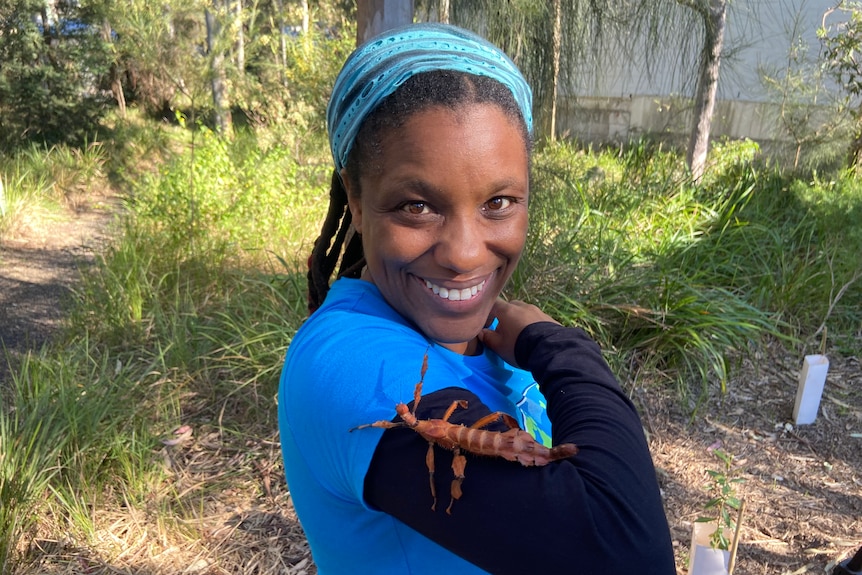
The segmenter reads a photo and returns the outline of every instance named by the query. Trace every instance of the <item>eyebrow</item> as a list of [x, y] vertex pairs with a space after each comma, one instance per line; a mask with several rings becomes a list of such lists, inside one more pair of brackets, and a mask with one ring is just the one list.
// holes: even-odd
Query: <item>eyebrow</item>
[[[437, 196], [447, 194], [444, 189], [434, 185], [425, 180], [411, 176], [403, 179], [393, 181], [393, 187], [396, 189], [410, 189], [415, 191], [424, 195]], [[489, 181], [485, 189], [491, 194], [512, 188], [522, 188], [526, 192], [529, 188], [529, 178], [522, 180], [515, 178], [504, 178], [502, 179]]]

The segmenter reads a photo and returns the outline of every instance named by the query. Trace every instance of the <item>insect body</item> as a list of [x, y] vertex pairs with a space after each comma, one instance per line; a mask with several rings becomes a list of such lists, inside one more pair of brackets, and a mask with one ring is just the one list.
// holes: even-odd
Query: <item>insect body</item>
[[[516, 420], [506, 413], [496, 412], [481, 418], [469, 427], [448, 422], [455, 409], [468, 407], [465, 400], [454, 401], [440, 419], [418, 420], [415, 415], [420, 401], [424, 376], [427, 370], [427, 352], [423, 360], [420, 381], [415, 385], [413, 411], [404, 403], [396, 404], [396, 412], [403, 421], [397, 422], [383, 420], [358, 426], [349, 431], [371, 427], [384, 428], [407, 427], [419, 433], [429, 444], [426, 459], [433, 501], [431, 509], [436, 510], [436, 491], [434, 483], [434, 443], [454, 452], [452, 467], [454, 476], [451, 488], [451, 501], [445, 512], [451, 514], [452, 503], [462, 495], [461, 484], [464, 479], [466, 459], [461, 450], [475, 454], [503, 458], [510, 461], [516, 461], [525, 466], [543, 466], [553, 461], [569, 457], [579, 452], [575, 444], [560, 444], [550, 449], [536, 442], [530, 434], [519, 428]], [[486, 430], [481, 428], [501, 419], [510, 428], [504, 432]]]

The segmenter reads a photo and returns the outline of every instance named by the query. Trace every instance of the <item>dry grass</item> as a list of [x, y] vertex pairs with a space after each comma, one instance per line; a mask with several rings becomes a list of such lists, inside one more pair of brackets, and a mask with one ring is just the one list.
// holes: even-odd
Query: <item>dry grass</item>
[[[789, 427], [798, 373], [795, 359], [778, 349], [759, 358], [732, 381], [727, 394], [713, 396], [705, 415], [692, 418], [675, 396], [643, 381], [626, 386], [642, 413], [664, 495], [680, 574], [686, 573], [692, 522], [705, 511], [707, 471], [719, 465], [708, 449], [717, 445], [733, 455], [737, 475], [745, 479], [738, 491], [746, 502], [736, 574], [791, 575], [829, 572], [834, 564], [852, 554], [862, 543], [862, 438], [862, 365], [858, 357], [833, 357], [819, 419], [811, 426]], [[277, 435], [224, 436], [214, 427], [204, 427], [164, 438], [177, 444], [163, 447], [156, 458], [170, 473], [159, 491], [171, 490], [183, 508], [173, 515], [161, 509], [157, 492], [147, 506], [93, 510], [95, 530], [90, 544], [77, 543], [74, 535], [63, 533], [64, 521], [42, 522], [40, 537], [28, 542], [30, 562], [16, 572], [23, 574], [257, 574], [316, 574], [308, 546], [293, 510], [282, 469]]]
[[[145, 505], [93, 510], [91, 519], [95, 528], [85, 544], [82, 538], [63, 531], [66, 522], [61, 518], [41, 523], [39, 536], [25, 543], [28, 561], [15, 572], [23, 574], [145, 574], [150, 575], [188, 573], [202, 574], [309, 575], [316, 573], [304, 535], [293, 510], [280, 462], [280, 449], [276, 436], [265, 438], [225, 438], [216, 430], [203, 428], [199, 437], [193, 432], [181, 437], [178, 444], [163, 447], [156, 457], [169, 473], [169, 478]], [[170, 490], [184, 508], [173, 515], [160, 508], [163, 490]]]
[[832, 565], [852, 554], [862, 543], [862, 475], [858, 466], [862, 456], [862, 371], [859, 357], [832, 357], [820, 413], [814, 425], [795, 427], [791, 425], [799, 367], [795, 359], [778, 349], [750, 364], [730, 383], [727, 395], [714, 397], [704, 415], [691, 420], [678, 403], [653, 389], [638, 388], [635, 394], [649, 432], [651, 449], [659, 474], [675, 545], [679, 573], [686, 573], [692, 522], [704, 514], [703, 505], [706, 501], [707, 469], [720, 469], [719, 462], [708, 451], [718, 445], [733, 456], [736, 475], [746, 480], [738, 486], [738, 494], [746, 500], [736, 574], [800, 575], [804, 573], [830, 573]]

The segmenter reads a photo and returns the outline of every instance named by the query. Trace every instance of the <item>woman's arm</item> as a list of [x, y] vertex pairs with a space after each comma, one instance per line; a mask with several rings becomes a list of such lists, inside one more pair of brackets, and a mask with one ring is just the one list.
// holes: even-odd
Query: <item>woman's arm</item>
[[[453, 505], [451, 517], [444, 512], [450, 497], [452, 455], [435, 447], [437, 512], [430, 511], [431, 496], [425, 459], [428, 444], [416, 433], [403, 429], [387, 429], [378, 445], [365, 481], [366, 502], [392, 515], [444, 547], [493, 573], [617, 573], [674, 574], [675, 570], [669, 532], [652, 463], [637, 411], [618, 386], [598, 347], [582, 330], [560, 326], [531, 305], [502, 303], [494, 309], [500, 321], [496, 331], [483, 334], [483, 342], [509, 361], [531, 370], [548, 402], [548, 412], [553, 424], [554, 443], [576, 443], [580, 448], [578, 455], [541, 467], [523, 467], [507, 460], [468, 455], [462, 497]], [[490, 411], [465, 389], [449, 388], [423, 397], [417, 416], [422, 419], [440, 416], [454, 399], [469, 399], [468, 409], [455, 411], [452, 422], [470, 424]]]

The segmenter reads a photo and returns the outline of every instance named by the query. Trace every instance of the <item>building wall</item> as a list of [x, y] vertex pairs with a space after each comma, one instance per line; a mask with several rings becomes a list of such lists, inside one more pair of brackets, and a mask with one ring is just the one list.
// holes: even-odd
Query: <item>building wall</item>
[[[591, 97], [563, 98], [559, 104], [558, 130], [560, 135], [570, 135], [587, 141], [621, 142], [645, 133], [685, 140], [688, 136], [691, 115], [690, 102], [677, 98], [654, 96], [634, 96], [627, 98]], [[775, 139], [779, 122], [779, 106], [771, 103], [735, 100], [717, 101], [712, 128], [712, 136], [743, 137], [761, 141]]]
[[[816, 65], [821, 47], [816, 32], [828, 10], [835, 6], [835, 0], [736, 0], [729, 5], [723, 60], [721, 64], [717, 103], [712, 130], [713, 137], [749, 138], [764, 143], [786, 140], [788, 132], [781, 127], [779, 94], [767, 89], [763, 75], [779, 78], [786, 74], [791, 61], [789, 55], [794, 54], [793, 69]], [[608, 55], [607, 61], [598, 63], [594, 77], [581, 76], [558, 100], [557, 134], [591, 142], [619, 142], [646, 133], [672, 140], [683, 145], [687, 142], [690, 122], [690, 103], [696, 80], [696, 54], [679, 54], [671, 50], [663, 61], [621, 61]], [[833, 12], [827, 21], [834, 23], [842, 14]]]

